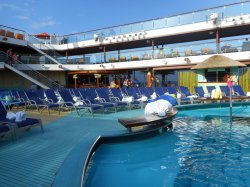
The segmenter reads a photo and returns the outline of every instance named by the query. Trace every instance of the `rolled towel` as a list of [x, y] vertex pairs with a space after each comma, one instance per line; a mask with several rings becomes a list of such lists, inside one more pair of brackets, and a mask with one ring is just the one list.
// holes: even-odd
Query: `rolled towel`
[[152, 102], [148, 103], [145, 107], [145, 109], [144, 114], [147, 115], [151, 115], [156, 114], [163, 117], [164, 116], [168, 113], [172, 111], [173, 107], [171, 103], [168, 101], [163, 99], [159, 99], [159, 100]]
[[7, 119], [11, 120], [15, 120], [16, 118], [16, 114], [12, 112], [7, 112], [6, 117]]
[[15, 114], [16, 116], [15, 122], [16, 120], [16, 122], [20, 122], [26, 120], [26, 113], [23, 111], [19, 111]]
[[157, 111], [156, 109], [158, 115], [160, 116], [164, 116], [168, 113], [172, 111], [173, 107], [171, 103], [169, 101], [161, 99], [160, 99], [156, 101], [157, 109]]

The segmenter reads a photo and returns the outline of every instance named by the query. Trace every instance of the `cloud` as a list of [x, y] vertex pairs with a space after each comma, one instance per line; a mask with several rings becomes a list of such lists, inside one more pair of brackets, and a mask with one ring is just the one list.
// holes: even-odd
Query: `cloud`
[[38, 29], [42, 28], [49, 27], [53, 26], [57, 24], [53, 19], [52, 17], [46, 17], [44, 18], [39, 21], [34, 21], [30, 23], [30, 27], [34, 29]]
[[20, 15], [15, 17], [18, 19], [23, 20], [29, 20], [29, 17], [28, 16], [24, 16]]
[[21, 7], [18, 6], [13, 4], [0, 4], [0, 9], [6, 9], [17, 10], [21, 10]]

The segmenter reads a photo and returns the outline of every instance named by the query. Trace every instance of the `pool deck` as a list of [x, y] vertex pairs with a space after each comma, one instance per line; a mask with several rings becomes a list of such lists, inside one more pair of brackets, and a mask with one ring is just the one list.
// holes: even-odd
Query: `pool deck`
[[[55, 177], [60, 171], [61, 166], [68, 167], [68, 171], [75, 172], [82, 170], [83, 164], [83, 160], [79, 158], [79, 163], [66, 162], [68, 159], [75, 160], [74, 157], [80, 157], [88, 154], [90, 148], [100, 135], [108, 134], [125, 133], [126, 129], [116, 121], [120, 117], [124, 117], [124, 112], [105, 114], [97, 114], [94, 119], [90, 116], [79, 117], [74, 114], [59, 116], [56, 114], [49, 115], [46, 113], [42, 115], [33, 111], [28, 113], [28, 117], [38, 117], [42, 119], [44, 125], [45, 133], [41, 133], [40, 128], [34, 128], [27, 132], [20, 133], [18, 140], [11, 140], [10, 137], [2, 138], [0, 144], [0, 186], [49, 186], [62, 186], [62, 183], [53, 184]], [[81, 176], [75, 176], [78, 181], [81, 180]], [[134, 111], [125, 111], [129, 112], [132, 116]], [[74, 156], [67, 158], [69, 154]], [[80, 167], [72, 169], [76, 165]], [[69, 186], [66, 182], [63, 186]], [[75, 184], [80, 184], [77, 180]], [[74, 186], [72, 183], [70, 186]], [[72, 163], [68, 165], [67, 163]]]
[[[123, 111], [115, 113], [104, 114], [96, 114], [94, 118], [87, 116], [79, 117], [73, 113], [65, 113], [60, 116], [56, 113], [49, 115], [46, 113], [40, 114], [35, 111], [28, 111], [28, 117], [41, 118], [44, 125], [45, 133], [41, 133], [40, 128], [34, 128], [27, 132], [20, 133], [17, 140], [13, 140], [9, 137], [3, 138], [0, 139], [0, 187], [18, 186], [16, 187], [25, 186], [39, 187], [50, 186], [79, 186], [81, 179], [81, 175], [85, 160], [80, 158], [86, 158], [92, 145], [100, 136], [120, 134], [124, 134], [128, 132], [123, 126], [118, 123], [118, 118], [124, 118], [135, 117], [143, 113], [142, 109], [137, 110]], [[223, 103], [219, 104], [187, 105], [183, 106], [177, 110], [186, 110], [213, 107], [217, 105], [217, 107], [227, 107], [229, 103]], [[55, 180], [58, 176], [66, 176], [65, 179], [68, 177], [74, 176], [74, 180], [69, 181], [61, 178], [63, 180]], [[240, 102], [239, 106], [249, 105], [249, 102]]]

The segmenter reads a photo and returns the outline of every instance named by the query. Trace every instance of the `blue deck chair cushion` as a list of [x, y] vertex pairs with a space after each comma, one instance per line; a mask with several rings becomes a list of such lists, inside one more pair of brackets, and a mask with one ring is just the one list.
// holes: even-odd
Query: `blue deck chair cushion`
[[178, 104], [175, 98], [169, 95], [163, 94], [165, 95], [161, 95], [158, 99], [159, 101], [161, 99], [169, 101], [173, 106], [174, 106]]
[[39, 123], [39, 120], [34, 118], [26, 118], [26, 120], [18, 122], [17, 122], [14, 120], [4, 119], [0, 119], [1, 123], [11, 123], [16, 124], [18, 128], [20, 128], [33, 125]]
[[8, 132], [10, 130], [8, 126], [2, 125], [0, 125], [0, 134], [4, 132]]

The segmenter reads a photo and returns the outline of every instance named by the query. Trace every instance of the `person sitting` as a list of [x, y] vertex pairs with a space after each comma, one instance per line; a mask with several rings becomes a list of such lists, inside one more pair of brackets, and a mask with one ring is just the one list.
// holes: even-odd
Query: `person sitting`
[[118, 86], [113, 79], [110, 84], [110, 88], [118, 88]]
[[211, 99], [222, 99], [222, 92], [218, 89], [213, 89], [211, 93]]

